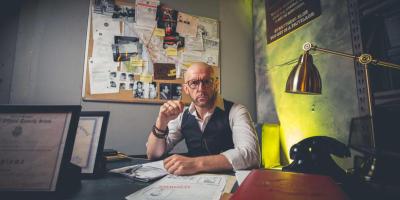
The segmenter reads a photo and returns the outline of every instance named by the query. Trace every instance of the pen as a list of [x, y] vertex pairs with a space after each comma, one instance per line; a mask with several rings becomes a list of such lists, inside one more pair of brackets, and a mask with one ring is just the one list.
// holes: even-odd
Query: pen
[[136, 165], [131, 168], [128, 169], [124, 172], [128, 173], [132, 173], [136, 171], [137, 170], [143, 166], [139, 164], [140, 165]]

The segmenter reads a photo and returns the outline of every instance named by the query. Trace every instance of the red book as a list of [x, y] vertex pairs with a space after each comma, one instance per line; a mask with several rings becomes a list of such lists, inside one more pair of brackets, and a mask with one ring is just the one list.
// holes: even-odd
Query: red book
[[232, 195], [231, 200], [306, 200], [337, 200], [348, 199], [347, 195], [340, 188], [330, 177], [326, 176], [300, 173], [286, 172], [275, 170], [266, 170], [259, 169], [253, 170], [250, 173], [238, 188], [236, 192]]

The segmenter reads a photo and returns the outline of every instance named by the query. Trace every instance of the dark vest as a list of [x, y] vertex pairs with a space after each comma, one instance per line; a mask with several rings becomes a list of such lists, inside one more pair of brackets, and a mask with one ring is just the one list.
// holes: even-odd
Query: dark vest
[[224, 99], [224, 105], [225, 111], [221, 110], [220, 108], [216, 107], [211, 117], [204, 130], [203, 134], [195, 117], [189, 113], [189, 109], [186, 109], [183, 115], [182, 122], [181, 131], [182, 133], [188, 148], [188, 152], [189, 156], [214, 155], [233, 148], [232, 130], [231, 130], [229, 122], [229, 113], [233, 103]]

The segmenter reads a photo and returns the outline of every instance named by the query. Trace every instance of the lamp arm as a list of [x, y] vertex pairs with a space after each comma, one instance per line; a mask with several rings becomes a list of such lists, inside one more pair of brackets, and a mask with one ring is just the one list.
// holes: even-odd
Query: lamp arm
[[369, 54], [362, 54], [359, 56], [355, 56], [351, 54], [340, 52], [328, 49], [318, 47], [308, 42], [306, 42], [305, 44], [304, 42], [303, 49], [305, 51], [311, 51], [309, 50], [319, 51], [332, 54], [349, 58], [351, 58], [364, 65], [367, 64], [371, 63], [375, 65], [391, 68], [397, 69], [400, 70], [400, 65], [388, 62], [381, 61], [371, 58], [373, 57]]

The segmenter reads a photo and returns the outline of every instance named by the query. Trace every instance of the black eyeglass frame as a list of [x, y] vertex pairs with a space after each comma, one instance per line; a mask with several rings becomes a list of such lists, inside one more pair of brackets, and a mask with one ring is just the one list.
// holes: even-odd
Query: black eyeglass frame
[[205, 87], [209, 88], [210, 87], [214, 84], [214, 80], [213, 78], [210, 78], [206, 79], [198, 79], [190, 80], [184, 83], [185, 84], [190, 88], [193, 89], [197, 89], [199, 87], [200, 83]]

